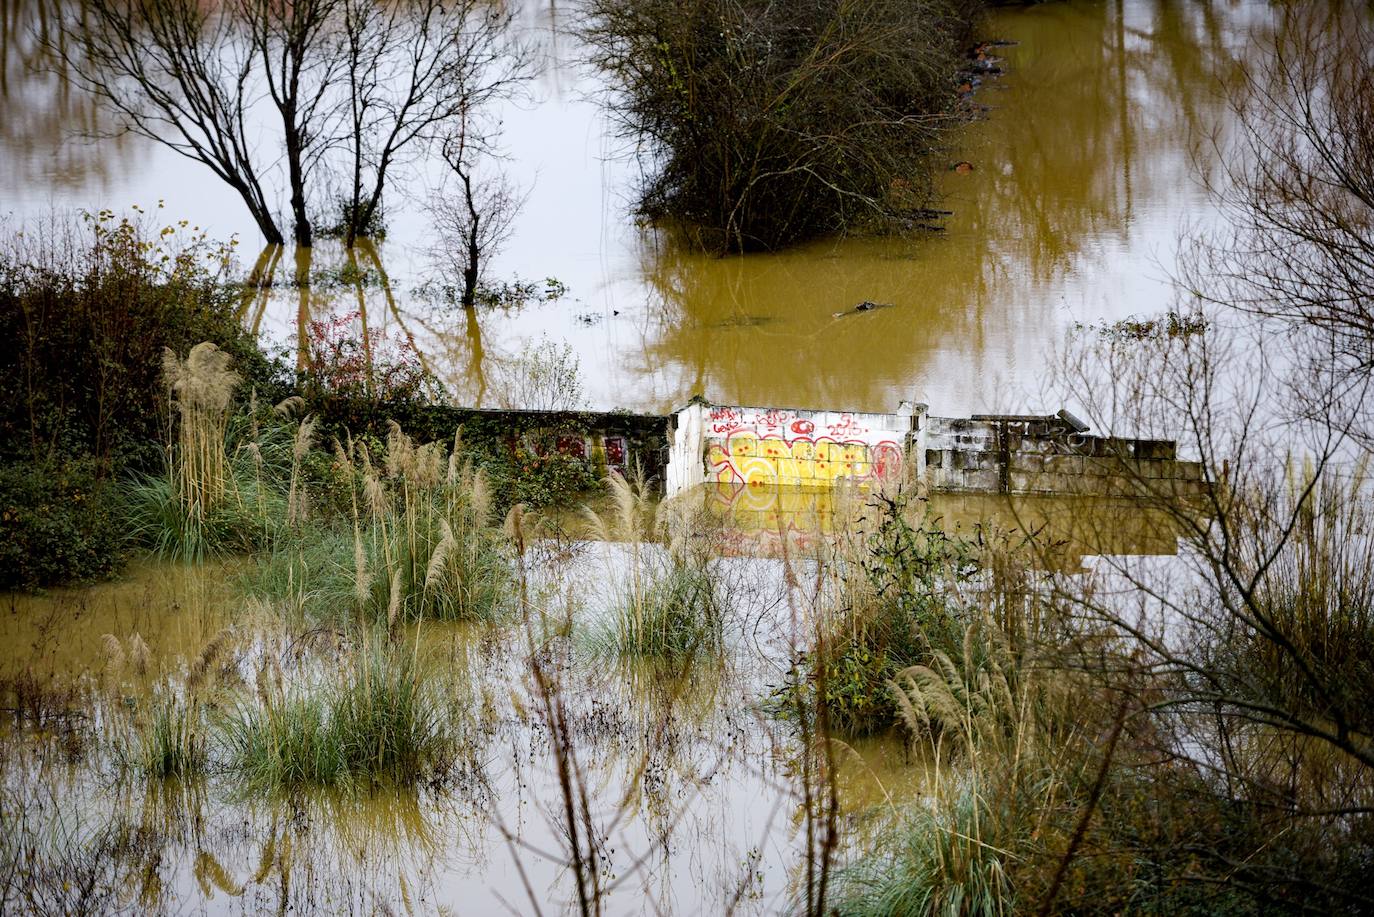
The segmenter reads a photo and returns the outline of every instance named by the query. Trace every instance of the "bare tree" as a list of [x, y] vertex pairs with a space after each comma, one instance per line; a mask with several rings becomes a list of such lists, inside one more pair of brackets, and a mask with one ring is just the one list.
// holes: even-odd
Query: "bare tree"
[[68, 17], [48, 45], [80, 85], [107, 101], [122, 120], [122, 127], [204, 164], [240, 195], [268, 245], [282, 244], [285, 239], [274, 217], [272, 200], [264, 185], [264, 165], [256, 153], [248, 125], [259, 81], [255, 52], [236, 17], [237, 7], [210, 7], [186, 0], [98, 0], [82, 8], [82, 15]]
[[288, 181], [289, 201], [296, 245], [306, 247], [313, 245], [313, 230], [308, 210], [307, 182], [309, 173], [326, 147], [332, 116], [330, 90], [342, 64], [333, 47], [333, 31], [340, 0], [238, 0], [238, 12], [248, 29], [256, 67], [260, 69], [270, 100], [279, 118]]
[[[1374, 436], [1365, 394], [1374, 375], [1374, 23], [1361, 3], [1281, 6], [1272, 54], [1246, 75], [1232, 94], [1236, 135], [1220, 137], [1214, 146], [1224, 167], [1212, 185], [1230, 225], [1223, 231], [1196, 240], [1181, 268], [1186, 287], [1207, 304], [1257, 317], [1284, 339], [1291, 356], [1291, 392], [1295, 405], [1317, 417], [1335, 403], [1343, 404], [1356, 432], [1368, 443]], [[1333, 364], [1346, 371], [1321, 387], [1313, 384]]]
[[[409, 151], [440, 133], [455, 133], [466, 140], [465, 122], [467, 114], [514, 93], [530, 72], [532, 59], [526, 47], [510, 35], [511, 14], [500, 6], [474, 0], [420, 0], [406, 5], [379, 5], [368, 0], [343, 0], [343, 41], [348, 79], [346, 127], [339, 142], [345, 151], [348, 176], [341, 226], [347, 244], [367, 233], [379, 216], [389, 172]], [[445, 161], [452, 163], [449, 140], [444, 142]]]
[[492, 161], [489, 138], [472, 127], [468, 114], [464, 113], [442, 143], [441, 154], [448, 171], [448, 184], [435, 197], [430, 206], [438, 244], [430, 254], [462, 307], [470, 312], [475, 309], [481, 285], [491, 260], [510, 236], [523, 199], [515, 187], [499, 172], [484, 180], [478, 178], [477, 168], [483, 158]]
[[[341, 230], [349, 245], [375, 221], [395, 165], [441, 132], [446, 122], [512, 93], [528, 73], [530, 56], [508, 39], [509, 13], [479, 0], [431, 0], [381, 5], [359, 0], [235, 0], [217, 8], [184, 0], [94, 0], [83, 15], [70, 15], [51, 47], [86, 88], [107, 100], [121, 117], [123, 127], [204, 164], [240, 194], [269, 246], [284, 242], [267, 177], [281, 161], [294, 241], [310, 247], [316, 234], [311, 217], [316, 172], [342, 153], [348, 178]], [[256, 140], [265, 110], [269, 114], [271, 144], [261, 149]]]

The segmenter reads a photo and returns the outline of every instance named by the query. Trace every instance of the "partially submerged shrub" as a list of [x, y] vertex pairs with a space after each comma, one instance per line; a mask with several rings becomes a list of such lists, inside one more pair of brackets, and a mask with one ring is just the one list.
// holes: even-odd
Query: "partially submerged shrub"
[[898, 711], [887, 685], [896, 674], [909, 666], [930, 662], [935, 651], [958, 646], [969, 611], [960, 593], [979, 567], [976, 546], [966, 539], [946, 534], [936, 519], [927, 515], [924, 504], [915, 505], [904, 495], [874, 497], [878, 516], [869, 535], [859, 534], [841, 543], [840, 552], [828, 566], [832, 577], [829, 590], [822, 596], [814, 645], [793, 674], [783, 693], [814, 690], [826, 709], [831, 727], [846, 733], [867, 733], [894, 726]]
[[862, 4], [820, 0], [776, 4], [765, 0], [592, 0], [584, 33], [594, 62], [606, 72], [620, 128], [644, 152], [646, 178], [638, 201], [641, 214], [685, 223], [701, 246], [713, 251], [772, 248], [812, 236], [870, 224], [897, 225], [929, 201], [932, 171], [929, 157], [952, 118], [958, 51], [971, 30], [975, 5], [959, 0], [871, 0]]
[[416, 648], [394, 646], [380, 638], [371, 640], [335, 671], [286, 685], [279, 669], [267, 666], [260, 670], [256, 700], [241, 702], [225, 720], [221, 729], [231, 766], [253, 790], [268, 791], [307, 787], [362, 789], [378, 786], [408, 786], [438, 775], [447, 765], [454, 745], [442, 700], [427, 679]]
[[361, 398], [390, 403], [420, 403], [442, 394], [442, 386], [424, 364], [420, 354], [408, 339], [398, 334], [389, 335], [376, 327], [361, 331], [364, 325], [360, 311], [353, 311], [314, 318], [307, 325], [302, 345], [308, 356], [308, 362], [301, 374], [302, 390], [312, 403], [325, 399]]

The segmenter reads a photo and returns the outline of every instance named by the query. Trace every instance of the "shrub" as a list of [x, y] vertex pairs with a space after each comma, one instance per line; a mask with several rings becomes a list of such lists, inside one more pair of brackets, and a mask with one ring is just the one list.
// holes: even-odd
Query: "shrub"
[[189, 232], [184, 223], [155, 232], [104, 210], [77, 222], [55, 220], [41, 228], [11, 234], [0, 247], [0, 337], [11, 343], [0, 351], [0, 458], [34, 460], [53, 455], [95, 456], [105, 468], [151, 471], [159, 468], [165, 416], [155, 409], [163, 390], [161, 372], [164, 347], [182, 353], [208, 340], [230, 355], [244, 380], [241, 390], [276, 397], [282, 383], [278, 366], [266, 358], [237, 320], [238, 298], [225, 280], [233, 248], [212, 244], [204, 234]]
[[99, 580], [113, 575], [121, 566], [124, 543], [112, 488], [99, 478], [95, 461], [86, 459], [0, 465], [0, 589], [32, 589], [70, 581]]
[[817, 700], [825, 705], [831, 727], [852, 735], [884, 730], [895, 724], [898, 710], [886, 686], [901, 669], [931, 661], [933, 651], [958, 648], [969, 612], [959, 595], [962, 584], [980, 568], [974, 542], [944, 533], [937, 519], [927, 515], [925, 504], [913, 505], [905, 494], [874, 497], [877, 514], [871, 534], [844, 541], [831, 569], [831, 588], [823, 599], [814, 646], [790, 677], [782, 692], [818, 691]]
[[940, 139], [940, 127], [952, 120], [958, 51], [968, 38], [977, 4], [955, 0], [872, 0], [862, 3], [816, 0], [778, 4], [763, 0], [592, 0], [585, 34], [595, 62], [606, 72], [613, 91], [613, 114], [648, 159], [638, 208], [646, 217], [684, 222], [702, 246], [713, 251], [777, 247], [810, 236], [844, 230], [865, 222], [891, 226], [924, 205], [929, 197], [932, 171], [928, 157]]
[[304, 344], [310, 360], [301, 375], [303, 393], [312, 403], [329, 398], [358, 398], [389, 402], [421, 402], [442, 395], [442, 386], [424, 365], [418, 352], [408, 340], [400, 335], [387, 335], [378, 328], [369, 329], [365, 335], [356, 330], [361, 324], [361, 312], [354, 311], [312, 319], [307, 326]]

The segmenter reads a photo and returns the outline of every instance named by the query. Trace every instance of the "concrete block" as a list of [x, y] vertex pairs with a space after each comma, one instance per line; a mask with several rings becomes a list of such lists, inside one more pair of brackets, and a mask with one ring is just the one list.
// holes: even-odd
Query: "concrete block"
[[1163, 440], [1137, 440], [1135, 444], [1135, 456], [1144, 459], [1172, 460], [1176, 458], [1176, 445], [1173, 441]]
[[1201, 463], [1184, 461], [1175, 462], [1175, 477], [1180, 480], [1200, 482], [1204, 480], [1203, 469]]
[[1082, 456], [1076, 455], [1056, 455], [1045, 457], [1044, 470], [1050, 473], [1064, 475], [1080, 475], [1084, 473], [1086, 459]]

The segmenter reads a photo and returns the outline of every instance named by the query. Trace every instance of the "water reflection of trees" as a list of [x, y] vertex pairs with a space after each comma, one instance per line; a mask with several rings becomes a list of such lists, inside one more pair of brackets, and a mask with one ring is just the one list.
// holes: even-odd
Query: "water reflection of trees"
[[111, 130], [103, 111], [93, 98], [76, 88], [64, 66], [45, 51], [45, 43], [54, 36], [60, 9], [59, 0], [0, 0], [0, 102], [5, 114], [0, 120], [0, 163], [4, 163], [3, 185], [8, 189], [77, 188], [110, 181], [119, 172], [135, 168], [139, 145], [119, 136], [104, 138], [99, 145], [79, 140]]
[[[1055, 289], [1122, 250], [1148, 268], [1149, 247], [1168, 248], [1173, 235], [1141, 238], [1151, 220], [1179, 205], [1193, 174], [1192, 146], [1228, 114], [1219, 88], [1257, 46], [1243, 37], [1259, 18], [1251, 8], [1212, 3], [1186, 7], [1163, 2], [1117, 3], [1061, 4], [1008, 12], [994, 19], [989, 32], [1018, 41], [1006, 50], [1010, 74], [984, 82], [974, 101], [990, 108], [988, 124], [971, 127], [958, 155], [975, 163], [974, 175], [948, 175], [946, 206], [953, 211], [945, 238], [907, 240], [850, 240], [749, 259], [696, 258], [658, 238], [644, 254], [644, 274], [659, 307], [644, 346], [644, 372], [673, 368], [678, 393], [703, 392], [714, 399], [827, 404], [836, 390], [850, 404], [889, 409], [889, 381], [954, 372], [966, 379], [1004, 369], [990, 361], [1052, 339]], [[836, 320], [832, 314], [866, 299], [900, 307]], [[889, 367], [887, 379], [870, 368], [837, 381], [841, 366]]]
[[484, 325], [510, 321], [523, 307], [518, 303], [488, 308], [462, 307], [433, 299], [391, 275], [383, 246], [361, 238], [350, 248], [329, 241], [307, 248], [266, 245], [247, 268], [240, 292], [238, 315], [245, 327], [272, 347], [281, 347], [299, 372], [310, 369], [310, 324], [347, 314], [354, 317], [357, 339], [366, 351], [375, 333], [403, 342], [425, 372], [442, 383], [454, 400], [479, 407], [500, 399], [502, 383], [520, 370], [524, 354], [489, 343]]

